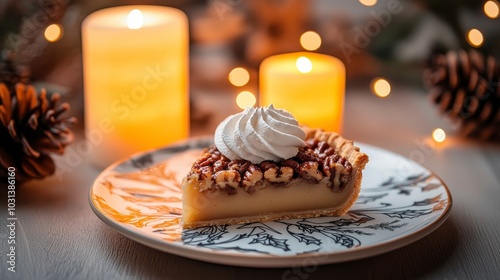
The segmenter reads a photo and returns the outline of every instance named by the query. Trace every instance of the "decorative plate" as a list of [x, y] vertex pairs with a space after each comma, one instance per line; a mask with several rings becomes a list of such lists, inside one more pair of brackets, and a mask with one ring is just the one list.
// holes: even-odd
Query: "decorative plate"
[[225, 226], [213, 226], [183, 231], [180, 225], [182, 214], [182, 200], [181, 179], [188, 171], [191, 164], [203, 148], [211, 144], [211, 139], [199, 138], [172, 146], [138, 155], [109, 167], [99, 175], [90, 190], [90, 205], [99, 218], [122, 234], [142, 244], [170, 253], [194, 259], [222, 264], [257, 267], [280, 267], [341, 262], [363, 258], [387, 252], [409, 244], [429, 234], [443, 223], [449, 215], [452, 203], [450, 192], [444, 184], [435, 174], [413, 161], [383, 149], [364, 144], [358, 144], [363, 152], [369, 155], [370, 161], [365, 169], [361, 193], [356, 203], [346, 215], [339, 217], [326, 217], [305, 219], [283, 220], [275, 222]]

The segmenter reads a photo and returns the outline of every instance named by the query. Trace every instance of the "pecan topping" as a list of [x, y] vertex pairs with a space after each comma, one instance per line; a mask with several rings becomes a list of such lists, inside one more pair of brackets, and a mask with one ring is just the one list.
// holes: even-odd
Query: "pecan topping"
[[335, 174], [335, 165], [340, 158], [340, 156], [335, 154], [336, 155], [332, 155], [325, 158], [323, 165], [323, 173], [327, 176], [331, 177], [333, 175], [334, 178]]
[[199, 176], [198, 174], [198, 177], [199, 187], [201, 191], [209, 189], [211, 189], [213, 184], [212, 177], [213, 171], [212, 173], [212, 168], [209, 166], [205, 166], [198, 169]]
[[291, 180], [293, 176], [293, 168], [286, 166], [279, 166], [275, 163], [271, 161], [265, 161], [261, 163], [260, 162], [260, 166], [264, 172], [263, 175], [265, 179], [273, 183], [285, 183]]
[[312, 182], [316, 182], [320, 181], [323, 177], [323, 175], [318, 169], [319, 167], [319, 163], [315, 161], [307, 161], [301, 164], [300, 165], [300, 174], [307, 180]]
[[313, 148], [317, 146], [318, 144], [318, 140], [314, 138], [309, 138], [311, 139], [308, 139], [305, 141], [306, 145], [306, 147]]
[[215, 161], [213, 165], [213, 169], [215, 173], [216, 172], [221, 171], [226, 169], [228, 165], [228, 162], [222, 159], [218, 159], [220, 160]]
[[291, 167], [283, 166], [284, 167], [280, 167], [279, 177], [276, 180], [276, 182], [281, 182], [285, 183], [290, 181], [293, 177], [294, 173], [293, 169]]
[[204, 153], [200, 159], [198, 160], [197, 164], [199, 167], [210, 166], [214, 163], [214, 161], [210, 153]]
[[290, 159], [284, 160], [286, 161], [281, 162], [281, 165], [287, 167], [291, 167], [293, 169], [294, 173], [294, 175], [300, 173], [300, 165], [297, 161]]
[[309, 149], [305, 150], [303, 149], [299, 149], [299, 151], [295, 158], [299, 162], [313, 161], [317, 161], [318, 160], [318, 156], [315, 155], [313, 150]]
[[316, 148], [314, 150], [315, 154], [317, 154], [319, 158], [323, 159], [327, 157], [327, 156], [331, 156], [334, 152], [334, 150], [327, 142], [323, 141], [319, 142]]
[[345, 187], [352, 176], [348, 174], [342, 174], [340, 177], [340, 191], [342, 191]]
[[238, 187], [241, 180], [241, 177], [238, 171], [234, 170], [226, 170], [222, 171], [219, 171], [215, 173], [214, 178], [215, 176], [215, 181], [218, 187], [222, 189], [225, 189], [229, 187], [236, 189]]
[[193, 166], [188, 177], [198, 179], [198, 183], [200, 191], [216, 188], [225, 191], [229, 194], [235, 194], [240, 187], [249, 193], [253, 193], [258, 185], [265, 180], [276, 185], [284, 184], [300, 176], [310, 182], [316, 183], [327, 177], [331, 183], [330, 188], [333, 192], [341, 192], [345, 187], [352, 176], [352, 165], [347, 159], [337, 154], [331, 146], [325, 141], [319, 141], [315, 139], [307, 139], [305, 147], [299, 149], [298, 154], [294, 157], [280, 162], [264, 161], [257, 165], [245, 160], [230, 160], [220, 153], [215, 146], [208, 149]]
[[346, 159], [342, 157], [343, 158], [340, 158], [337, 162], [343, 166], [344, 166], [344, 165], [347, 160]]
[[271, 161], [264, 161], [260, 163], [259, 166], [263, 171], [267, 170], [271, 168], [277, 168], [278, 166], [277, 164]]
[[204, 166], [199, 169], [200, 171], [200, 179], [202, 180], [211, 179], [213, 171], [211, 166]]
[[241, 160], [233, 160], [228, 163], [228, 169], [230, 170], [234, 170], [238, 171], [241, 175], [245, 173], [246, 169], [247, 170], [251, 163], [249, 161], [243, 160], [239, 159]]
[[244, 187], [246, 192], [253, 193], [255, 190], [255, 185], [262, 180], [263, 176], [263, 174], [261, 170], [257, 165], [251, 164], [245, 172], [243, 178], [242, 183], [242, 187]]

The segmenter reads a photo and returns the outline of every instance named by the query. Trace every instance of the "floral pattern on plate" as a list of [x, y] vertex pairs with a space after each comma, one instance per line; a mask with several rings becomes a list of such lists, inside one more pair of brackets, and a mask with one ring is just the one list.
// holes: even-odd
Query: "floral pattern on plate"
[[237, 225], [204, 227], [183, 231], [180, 224], [182, 217], [182, 195], [181, 182], [196, 157], [201, 153], [201, 149], [211, 144], [211, 140], [202, 138], [142, 154], [111, 166], [98, 177], [90, 191], [90, 203], [94, 211], [102, 220], [133, 240], [164, 251], [196, 259], [227, 264], [255, 266], [281, 266], [300, 262], [302, 258], [314, 255], [326, 256], [317, 262], [326, 263], [356, 259], [381, 253], [401, 247], [427, 235], [439, 226], [448, 217], [451, 207], [451, 196], [447, 188], [435, 174], [410, 160], [382, 149], [367, 145], [359, 145], [370, 157], [370, 162], [365, 169], [361, 193], [356, 203], [346, 215], [339, 217], [326, 217]]

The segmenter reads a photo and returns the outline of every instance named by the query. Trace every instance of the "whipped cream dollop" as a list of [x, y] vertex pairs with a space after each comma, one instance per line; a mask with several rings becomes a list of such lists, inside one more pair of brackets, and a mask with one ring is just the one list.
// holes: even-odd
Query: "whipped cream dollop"
[[232, 160], [239, 159], [244, 159], [256, 164], [266, 160], [277, 161], [294, 157], [298, 152], [298, 148], [305, 146], [304, 140], [306, 136], [305, 132], [298, 126], [298, 122], [289, 112], [280, 109], [276, 109], [271, 105], [268, 107], [248, 108], [237, 114], [230, 116], [220, 123], [215, 132], [214, 140], [217, 148], [223, 155]]

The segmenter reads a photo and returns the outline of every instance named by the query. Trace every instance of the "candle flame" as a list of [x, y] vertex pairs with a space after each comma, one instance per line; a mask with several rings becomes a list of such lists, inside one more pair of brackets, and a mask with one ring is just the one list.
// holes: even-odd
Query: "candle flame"
[[312, 63], [307, 57], [303, 56], [302, 56], [298, 58], [296, 62], [296, 66], [299, 72], [304, 73], [308, 73], [312, 71]]
[[252, 93], [248, 91], [242, 91], [237, 95], [236, 102], [238, 106], [242, 109], [246, 109], [248, 107], [252, 107], [254, 106], [256, 102], [256, 98], [253, 93]]
[[130, 29], [140, 29], [143, 25], [144, 21], [142, 12], [138, 9], [134, 9], [128, 14], [127, 21], [127, 27]]
[[445, 140], [446, 136], [446, 134], [444, 130], [440, 128], [438, 128], [434, 130], [432, 134], [433, 139], [437, 142], [443, 142]]
[[306, 31], [301, 35], [300, 39], [300, 43], [303, 48], [309, 51], [313, 51], [318, 49], [321, 45], [322, 42], [321, 37], [319, 34], [313, 31]]

